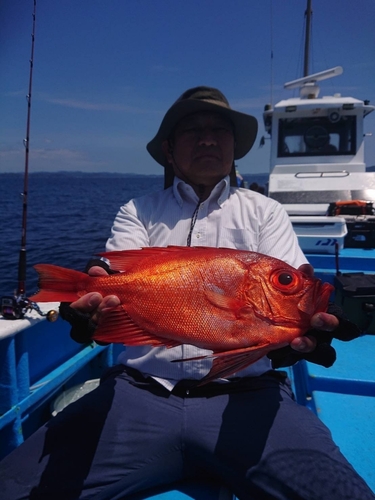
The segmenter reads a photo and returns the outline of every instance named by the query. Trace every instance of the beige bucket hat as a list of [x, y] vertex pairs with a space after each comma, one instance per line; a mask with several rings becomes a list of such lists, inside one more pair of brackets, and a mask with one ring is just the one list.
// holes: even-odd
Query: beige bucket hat
[[256, 118], [250, 115], [233, 110], [230, 106], [228, 101], [221, 91], [215, 88], [203, 86], [199, 86], [185, 91], [169, 109], [166, 113], [156, 135], [147, 145], [147, 149], [151, 156], [162, 166], [166, 166], [166, 159], [162, 149], [162, 143], [169, 138], [178, 122], [187, 115], [203, 111], [207, 111], [216, 112], [221, 114], [232, 122], [234, 127], [235, 144], [234, 157], [235, 160], [242, 158], [249, 152], [255, 141], [258, 128], [258, 124]]

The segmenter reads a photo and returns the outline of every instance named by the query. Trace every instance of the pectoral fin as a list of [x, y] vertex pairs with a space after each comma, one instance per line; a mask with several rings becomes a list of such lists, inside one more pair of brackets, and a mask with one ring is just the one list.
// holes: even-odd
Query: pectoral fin
[[200, 381], [199, 385], [203, 385], [212, 381], [218, 378], [226, 378], [243, 369], [257, 361], [269, 352], [270, 350], [269, 344], [265, 344], [260, 346], [246, 348], [236, 351], [236, 354], [230, 354], [224, 355], [221, 353], [217, 358], [215, 352], [214, 354], [215, 358], [210, 372]]
[[135, 346], [144, 345], [172, 347], [182, 344], [172, 340], [161, 336], [157, 336], [144, 330], [135, 323], [121, 305], [108, 313], [103, 324], [99, 325], [95, 331], [93, 338], [95, 340], [110, 343], [121, 343], [128, 346]]
[[209, 303], [213, 305], [216, 308], [220, 309], [221, 313], [225, 314], [224, 318], [235, 321], [240, 316], [242, 311], [248, 308], [245, 302], [234, 297], [229, 297], [223, 293], [220, 293], [216, 291], [209, 290], [205, 290], [205, 295]]
[[214, 358], [211, 370], [197, 385], [203, 385], [219, 378], [225, 378], [245, 368], [258, 360], [268, 353], [271, 349], [269, 343], [265, 343], [254, 346], [228, 351], [215, 352], [210, 355], [205, 355], [186, 359], [174, 360], [175, 361], [190, 361]]

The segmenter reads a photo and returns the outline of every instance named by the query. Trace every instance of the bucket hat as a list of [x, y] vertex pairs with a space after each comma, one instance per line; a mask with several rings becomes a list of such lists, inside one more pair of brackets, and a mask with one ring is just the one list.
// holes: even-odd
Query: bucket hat
[[162, 143], [169, 138], [172, 132], [179, 121], [186, 116], [195, 113], [203, 111], [218, 112], [233, 123], [235, 140], [234, 157], [235, 160], [242, 158], [248, 153], [253, 145], [256, 138], [258, 126], [256, 118], [250, 115], [233, 110], [230, 106], [228, 101], [221, 91], [215, 88], [203, 86], [199, 86], [186, 90], [167, 111], [155, 136], [147, 145], [147, 149], [150, 155], [162, 166], [166, 166], [166, 159], [162, 149]]

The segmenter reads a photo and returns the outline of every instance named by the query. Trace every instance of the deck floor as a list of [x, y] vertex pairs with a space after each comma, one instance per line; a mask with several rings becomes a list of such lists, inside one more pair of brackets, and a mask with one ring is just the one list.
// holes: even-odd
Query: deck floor
[[[311, 377], [327, 377], [327, 388], [333, 379], [345, 382], [349, 380], [368, 381], [374, 384], [368, 396], [328, 392], [324, 390], [313, 391], [313, 395], [318, 414], [321, 419], [330, 429], [334, 440], [348, 460], [375, 492], [375, 381], [375, 335], [367, 335], [350, 342], [334, 341], [334, 346], [337, 352], [337, 360], [333, 367], [327, 369], [318, 365], [308, 364], [308, 370]], [[319, 384], [324, 388], [325, 383], [321, 378]]]

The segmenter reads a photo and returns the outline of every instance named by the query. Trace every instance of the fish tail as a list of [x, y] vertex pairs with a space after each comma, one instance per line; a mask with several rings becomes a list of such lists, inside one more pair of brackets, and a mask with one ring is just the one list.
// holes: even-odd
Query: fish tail
[[39, 302], [73, 302], [79, 298], [79, 291], [77, 288], [77, 282], [87, 279], [87, 275], [81, 272], [64, 268], [49, 264], [39, 264], [34, 266], [39, 276], [38, 284], [39, 290], [36, 294], [31, 297], [31, 300]]

